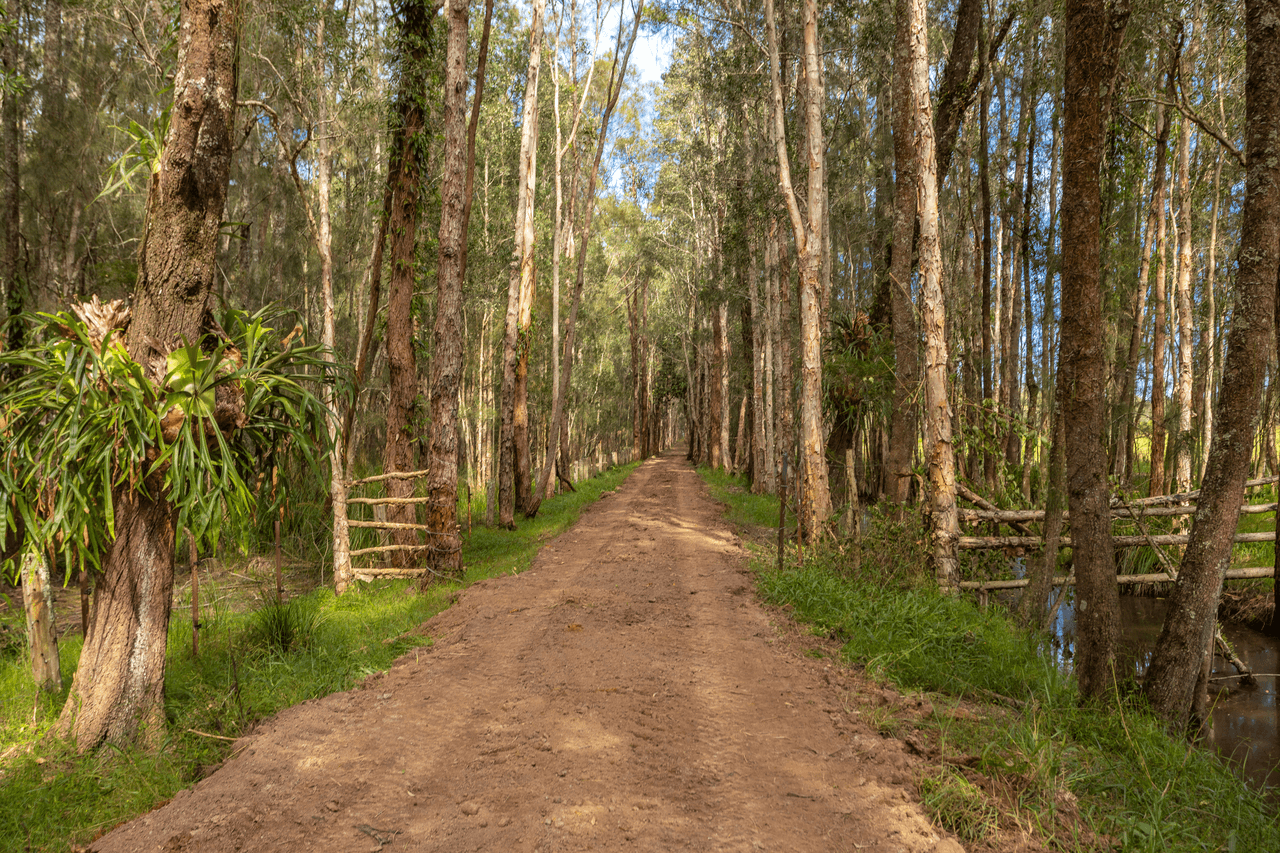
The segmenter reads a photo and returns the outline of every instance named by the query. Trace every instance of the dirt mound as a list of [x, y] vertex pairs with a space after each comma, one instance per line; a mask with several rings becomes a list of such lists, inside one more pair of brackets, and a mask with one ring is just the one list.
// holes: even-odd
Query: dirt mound
[[259, 729], [219, 771], [165, 805], [93, 843], [99, 853], [157, 851], [321, 850], [544, 851], [613, 850], [960, 852], [962, 846], [928, 823], [913, 789], [919, 760], [907, 744], [867, 729], [848, 710], [852, 704], [881, 701], [839, 666], [800, 655], [786, 623], [759, 606], [751, 593], [745, 553], [693, 471], [673, 454], [643, 464], [617, 493], [600, 501], [567, 533], [547, 545], [528, 573], [475, 584], [456, 605], [425, 626], [436, 645], [410, 654], [360, 688], [293, 707]]

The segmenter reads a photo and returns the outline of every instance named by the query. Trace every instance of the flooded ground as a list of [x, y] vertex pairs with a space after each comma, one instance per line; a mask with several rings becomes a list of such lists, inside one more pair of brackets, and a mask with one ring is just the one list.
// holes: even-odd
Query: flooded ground
[[[1232, 666], [1220, 656], [1215, 656], [1211, 695], [1213, 699], [1212, 728], [1207, 737], [1208, 745], [1227, 758], [1250, 784], [1259, 788], [1269, 786], [1273, 797], [1280, 798], [1280, 706], [1277, 702], [1277, 690], [1280, 685], [1280, 651], [1275, 640], [1243, 626], [1226, 625], [1224, 634], [1241, 659], [1257, 676], [1257, 685], [1243, 687]], [[1121, 655], [1134, 676], [1142, 678], [1162, 628], [1167, 606], [1164, 598], [1121, 596], [1122, 644]], [[1073, 609], [1064, 605], [1058, 612], [1054, 633], [1060, 640], [1055, 649], [1061, 663], [1069, 662], [1074, 641]]]

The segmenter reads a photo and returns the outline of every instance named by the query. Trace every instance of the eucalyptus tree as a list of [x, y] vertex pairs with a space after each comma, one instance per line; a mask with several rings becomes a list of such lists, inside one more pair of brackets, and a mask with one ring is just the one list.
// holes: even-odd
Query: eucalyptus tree
[[432, 334], [430, 455], [427, 477], [427, 533], [429, 544], [423, 584], [431, 584], [433, 577], [460, 577], [462, 573], [461, 546], [457, 523], [458, 443], [458, 395], [463, 367], [463, 286], [467, 261], [467, 242], [472, 204], [476, 131], [483, 99], [493, 0], [488, 0], [478, 56], [471, 120], [466, 123], [468, 17], [467, 0], [449, 0], [447, 15], [449, 23], [444, 91], [445, 155], [442, 176], [442, 202], [437, 269], [436, 316]]
[[[467, 266], [463, 292], [464, 369], [459, 388], [461, 431], [460, 464], [466, 464], [465, 484], [471, 495], [485, 495], [485, 519], [490, 524], [496, 519], [500, 422], [501, 363], [503, 341], [518, 188], [519, 155], [522, 127], [511, 119], [520, 112], [527, 67], [527, 20], [515, 4], [497, 3], [494, 9], [487, 63], [485, 94], [477, 117], [474, 110], [471, 119], [476, 128], [472, 199], [473, 213], [469, 218]], [[482, 40], [482, 25], [472, 24], [472, 40]], [[539, 331], [535, 323], [533, 331], [535, 342]]]
[[[896, 178], [894, 184], [892, 249], [887, 279], [894, 346], [894, 397], [886, 456], [887, 498], [901, 504], [909, 496], [918, 423], [919, 361], [920, 328], [913, 302], [911, 280], [917, 259], [915, 251], [919, 235], [916, 199], [918, 192], [918, 139], [913, 138], [911, 82], [906, 63], [908, 30], [900, 22], [895, 31], [893, 90], [893, 137]], [[976, 0], [962, 0], [957, 8], [952, 44], [937, 97], [938, 109], [934, 112], [932, 134], [936, 143], [936, 181], [941, 187], [950, 171], [951, 158], [967, 112], [978, 89], [985, 79], [988, 63], [979, 61], [971, 74], [982, 25], [982, 4]], [[1002, 41], [1008, 25], [1008, 19], [998, 39]]]
[[1073, 553], [1078, 595], [1076, 673], [1083, 696], [1101, 698], [1115, 681], [1114, 661], [1118, 616], [1118, 596], [1111, 539], [1109, 497], [1103, 444], [1105, 379], [1100, 257], [1102, 204], [1100, 178], [1107, 112], [1105, 93], [1116, 70], [1119, 48], [1129, 16], [1128, 4], [1104, 0], [1069, 0], [1065, 8], [1064, 167], [1062, 198], [1063, 225], [1062, 330], [1059, 376], [1064, 424], [1067, 492], [1073, 531]]
[[1175, 727], [1188, 723], [1196, 687], [1212, 651], [1217, 609], [1248, 472], [1268, 349], [1273, 333], [1277, 275], [1280, 270], [1280, 111], [1280, 5], [1272, 0], [1248, 0], [1245, 5], [1246, 87], [1246, 187], [1241, 223], [1240, 266], [1221, 393], [1215, 418], [1217, 426], [1210, 451], [1199, 504], [1163, 628], [1144, 681], [1144, 693], [1155, 710]]
[[[1191, 122], [1184, 118], [1181, 122], [1177, 159], [1177, 270], [1175, 288], [1178, 322], [1178, 366], [1175, 390], [1178, 410], [1173, 491], [1183, 493], [1191, 491], [1193, 439], [1192, 429], [1193, 403], [1193, 336], [1192, 283], [1193, 270], [1192, 247], [1191, 149], [1192, 145]], [[1186, 76], [1197, 45], [1194, 18], [1191, 22], [1192, 30], [1181, 52], [1179, 77]]]
[[920, 317], [925, 339], [923, 382], [929, 486], [931, 553], [935, 576], [943, 591], [956, 592], [959, 580], [956, 552], [958, 534], [954, 452], [952, 444], [948, 352], [942, 286], [942, 262], [939, 231], [937, 162], [928, 83], [927, 29], [924, 0], [900, 0], [898, 25], [900, 30], [897, 74], [906, 78], [900, 95], [894, 102], [907, 112], [908, 120], [901, 129], [914, 140], [907, 152], [914, 162], [913, 179], [917, 198], [911, 208], [919, 213], [920, 289]]
[[[236, 114], [237, 64], [243, 4], [192, 2], [183, 8], [179, 23], [173, 111], [158, 170], [152, 178], [131, 319], [125, 341], [130, 359], [144, 365], [200, 338], [215, 273], [214, 256], [226, 196]], [[161, 482], [152, 482], [143, 493], [125, 489], [113, 524], [117, 533], [106, 558], [90, 628], [59, 728], [83, 750], [105, 741], [128, 741], [137, 736], [157, 748], [164, 732], [163, 699], [164, 660], [173, 580], [174, 511]], [[154, 382], [162, 377], [153, 374], [143, 381]]]
[[[577, 138], [584, 125], [583, 119], [593, 88], [592, 83], [598, 62], [588, 60], [583, 78], [579, 78], [579, 20], [577, 2], [559, 4], [551, 61], [554, 137], [553, 161], [554, 189], [552, 225], [550, 347], [551, 400], [559, 395], [561, 352], [560, 286], [562, 261], [567, 253], [570, 260], [576, 256], [574, 233], [583, 160], [589, 156]], [[594, 60], [600, 41], [604, 20], [604, 4], [596, 3], [589, 60]], [[561, 89], [566, 89], [570, 99], [571, 113], [567, 123], [561, 109]], [[569, 185], [565, 186], [565, 154], [570, 156]], [[561, 455], [567, 455], [568, 432], [563, 430]], [[580, 91], [580, 97], [573, 98], [575, 91]], [[567, 77], [562, 84], [562, 76], [567, 70]], [[561, 49], [567, 43], [567, 52]]]
[[569, 356], [574, 352], [577, 320], [586, 281], [586, 264], [595, 208], [595, 199], [601, 164], [609, 133], [610, 120], [623, 90], [630, 60], [642, 19], [645, 0], [634, 0], [631, 10], [631, 21], [627, 22], [624, 10], [620, 13], [608, 78], [605, 82], [603, 103], [597, 135], [594, 159], [588, 167], [583, 199], [585, 210], [576, 239], [578, 250], [576, 278], [564, 336], [561, 371], [549, 418], [544, 466], [528, 507], [528, 515], [535, 514], [545, 493], [555, 462], [555, 452], [561, 433], [567, 429], [566, 397], [571, 384], [574, 360]]
[[[433, 22], [442, 0], [404, 0], [399, 8], [396, 50], [398, 86], [392, 114], [392, 139], [387, 177], [389, 201], [388, 226], [390, 275], [387, 312], [387, 350], [389, 370], [384, 472], [412, 472], [419, 383], [413, 340], [413, 301], [418, 268], [418, 243], [427, 165], [427, 124], [430, 108], [427, 101], [431, 76], [430, 62], [434, 55]], [[410, 503], [401, 503], [388, 512], [388, 520], [400, 525], [390, 538], [401, 549], [393, 552], [395, 565], [407, 566], [417, 561], [412, 556], [420, 542], [414, 531], [415, 516]], [[388, 481], [387, 492], [389, 497], [404, 499], [412, 495], [413, 485], [409, 479], [395, 478]]]
[[919, 142], [915, 135], [915, 111], [919, 106], [913, 80], [912, 29], [926, 26], [924, 22], [912, 23], [910, 14], [914, 9], [900, 2], [896, 5], [898, 22], [894, 45], [894, 70], [892, 92], [893, 137], [895, 170], [893, 208], [892, 245], [888, 274], [894, 347], [894, 399], [886, 458], [887, 498], [894, 503], [906, 503], [912, 484], [912, 469], [917, 443], [920, 329], [913, 303], [912, 284], [918, 216], [919, 172], [923, 165]]
[[530, 329], [535, 291], [535, 239], [534, 216], [538, 134], [538, 93], [546, 0], [534, 0], [531, 10], [528, 61], [521, 115], [521, 138], [514, 233], [515, 237], [506, 315], [502, 360], [500, 451], [499, 458], [498, 518], [502, 526], [513, 529], [516, 508], [527, 513], [531, 494], [531, 483], [528, 428], [528, 366]]
[[820, 79], [816, 0], [806, 0], [803, 10], [805, 103], [808, 176], [806, 213], [802, 215], [791, 181], [790, 156], [787, 151], [777, 30], [772, 0], [766, 0], [766, 10], [773, 108], [772, 132], [777, 154], [780, 189], [791, 219], [800, 274], [799, 296], [800, 308], [801, 368], [800, 468], [804, 490], [800, 514], [802, 536], [809, 541], [819, 539], [831, 509], [821, 408], [822, 371], [821, 354], [822, 333], [819, 310], [823, 225], [825, 221], [825, 149], [822, 125], [822, 85]]

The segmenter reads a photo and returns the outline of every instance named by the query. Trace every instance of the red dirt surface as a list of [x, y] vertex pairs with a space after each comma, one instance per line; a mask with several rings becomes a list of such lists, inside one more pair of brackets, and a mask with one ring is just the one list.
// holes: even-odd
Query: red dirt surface
[[474, 584], [455, 605], [422, 628], [437, 640], [356, 689], [290, 708], [246, 738], [222, 768], [165, 805], [92, 843], [98, 853], [157, 851], [584, 851], [867, 851], [871, 853], [964, 853], [961, 845], [926, 819], [914, 790], [920, 761], [909, 744], [881, 736], [858, 720], [852, 708], [900, 701], [837, 664], [802, 655], [804, 638], [781, 613], [766, 610], [753, 598], [745, 551], [697, 476], [676, 454], [647, 461], [616, 493], [601, 500], [569, 531], [546, 545], [529, 572]]

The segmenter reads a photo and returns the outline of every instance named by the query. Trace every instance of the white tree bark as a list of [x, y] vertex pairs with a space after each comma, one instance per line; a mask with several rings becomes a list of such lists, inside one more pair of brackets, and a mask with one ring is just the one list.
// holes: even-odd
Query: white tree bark
[[1174, 492], [1181, 493], [1191, 489], [1192, 418], [1193, 340], [1191, 298], [1192, 253], [1191, 238], [1191, 208], [1189, 170], [1190, 132], [1191, 122], [1184, 117], [1182, 121], [1178, 158], [1178, 257], [1176, 287], [1178, 322], [1179, 358], [1176, 390], [1179, 410]]

